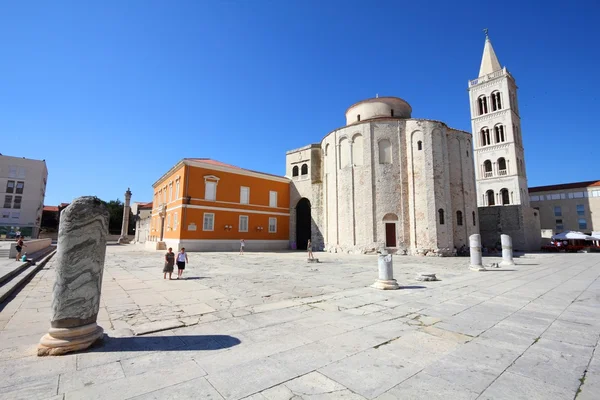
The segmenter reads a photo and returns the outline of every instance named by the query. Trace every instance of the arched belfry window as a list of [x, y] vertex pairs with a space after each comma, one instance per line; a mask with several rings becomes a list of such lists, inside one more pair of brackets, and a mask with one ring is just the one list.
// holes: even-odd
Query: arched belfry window
[[438, 220], [440, 225], [444, 225], [445, 224], [444, 215], [444, 211], [443, 209], [439, 209], [438, 212]]
[[500, 92], [496, 91], [494, 92], [493, 92], [491, 96], [492, 106], [492, 111], [496, 111], [502, 109], [501, 98]]
[[485, 178], [489, 178], [493, 176], [492, 165], [491, 161], [490, 160], [486, 160], [484, 163], [484, 176]]
[[364, 164], [363, 159], [363, 136], [359, 134], [355, 134], [352, 139], [352, 162], [354, 166], [361, 166]]
[[502, 125], [496, 125], [494, 128], [495, 137], [496, 143], [506, 142], [505, 141], [505, 133], [504, 126]]
[[308, 173], [308, 165], [306, 164], [302, 164], [301, 169], [301, 175], [307, 175]]
[[294, 166], [292, 170], [292, 175], [293, 177], [297, 177], [299, 174], [299, 170], [298, 166]]
[[488, 206], [492, 206], [495, 205], [495, 198], [494, 191], [492, 190], [488, 190], [486, 193], [487, 200]]
[[509, 193], [508, 189], [504, 188], [499, 192], [501, 193], [502, 205], [508, 205], [510, 204], [510, 200]]
[[457, 211], [457, 225], [462, 226], [463, 224], [463, 215], [462, 211]]
[[422, 141], [418, 141], [417, 144], [417, 148], [418, 150], [422, 150]]
[[389, 140], [387, 139], [383, 139], [378, 142], [379, 162], [381, 164], [391, 164], [392, 162], [391, 144]]
[[486, 146], [491, 144], [491, 139], [489, 130], [487, 127], [483, 127], [480, 133], [481, 137], [481, 144], [482, 146]]
[[477, 101], [478, 103], [478, 107], [479, 115], [487, 114], [488, 112], [488, 110], [487, 99], [485, 95], [481, 96], [480, 96]]
[[476, 214], [474, 210], [472, 213], [472, 220], [473, 226], [476, 226]]
[[498, 164], [499, 175], [507, 175], [507, 167], [505, 158], [501, 157], [502, 158], [499, 158], [497, 162]]
[[359, 113], [357, 116], [357, 121], [360, 122], [361, 118]]

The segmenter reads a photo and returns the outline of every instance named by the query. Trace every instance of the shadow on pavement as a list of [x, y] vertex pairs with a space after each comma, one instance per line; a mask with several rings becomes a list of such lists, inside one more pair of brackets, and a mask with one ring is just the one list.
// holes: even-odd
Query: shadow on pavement
[[505, 269], [499, 268], [501, 269], [494, 268], [496, 269], [489, 268], [485, 268], [487, 269], [483, 272], [502, 272], [517, 271], [514, 269]]
[[400, 289], [425, 289], [428, 287], [422, 286], [400, 286]]
[[179, 351], [218, 350], [232, 347], [241, 343], [240, 339], [227, 335], [184, 335], [162, 336], [143, 336], [125, 337], [111, 337], [105, 334], [102, 340], [96, 343], [93, 347], [90, 352], [104, 352], [159, 351]]

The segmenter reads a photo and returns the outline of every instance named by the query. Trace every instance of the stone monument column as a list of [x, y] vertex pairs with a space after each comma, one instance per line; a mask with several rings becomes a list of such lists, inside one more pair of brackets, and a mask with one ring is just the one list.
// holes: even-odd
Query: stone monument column
[[59, 355], [87, 348], [103, 336], [103, 329], [96, 324], [99, 307], [109, 221], [109, 211], [97, 197], [86, 196], [75, 199], [61, 214], [56, 260], [56, 280], [54, 284], [51, 311], [51, 327], [48, 333], [42, 337], [38, 346], [38, 356]]
[[156, 250], [166, 250], [166, 244], [163, 240], [164, 232], [164, 225], [167, 212], [166, 211], [166, 205], [163, 204], [160, 208], [159, 213], [159, 217], [161, 218], [160, 229], [160, 238], [156, 245]]
[[481, 238], [479, 234], [474, 234], [469, 237], [470, 249], [470, 269], [476, 271], [486, 271], [482, 264]]
[[397, 282], [393, 277], [393, 270], [392, 255], [388, 254], [387, 250], [383, 249], [381, 254], [378, 255], [378, 279], [372, 286], [372, 287], [383, 290], [395, 290], [400, 288]]
[[121, 235], [118, 241], [119, 244], [125, 244], [129, 243], [128, 234], [129, 217], [130, 209], [130, 202], [132, 194], [129, 187], [125, 193], [125, 200], [123, 212], [123, 218]]
[[513, 254], [512, 239], [509, 235], [502, 234], [501, 237], [502, 255], [503, 259], [500, 265], [503, 266], [511, 266], [515, 265], [513, 258]]

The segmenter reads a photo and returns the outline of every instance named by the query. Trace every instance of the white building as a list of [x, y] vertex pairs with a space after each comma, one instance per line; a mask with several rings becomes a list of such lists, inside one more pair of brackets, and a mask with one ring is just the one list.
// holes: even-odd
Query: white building
[[496, 55], [487, 33], [478, 78], [469, 82], [469, 91], [474, 149], [475, 171], [477, 186], [477, 198], [483, 245], [487, 247], [497, 246], [501, 232], [513, 236], [513, 248], [521, 250], [540, 250], [540, 222], [538, 212], [529, 206], [529, 200], [524, 151], [521, 133], [521, 122], [518, 104], [517, 88], [515, 80], [506, 67], [502, 67]]
[[48, 173], [45, 161], [36, 160], [0, 155], [0, 202], [0, 207], [0, 236], [11, 236], [19, 230], [25, 237], [37, 238], [40, 227]]
[[339, 252], [370, 252], [383, 246], [402, 253], [436, 255], [451, 255], [454, 249], [468, 244], [468, 236], [479, 231], [477, 212], [471, 134], [453, 129], [440, 121], [411, 118], [412, 109], [406, 101], [395, 97], [380, 97], [357, 102], [346, 111], [346, 125], [327, 134], [321, 142], [287, 152], [286, 161], [286, 176], [292, 179], [290, 199], [290, 238], [300, 248], [306, 248], [307, 239], [312, 238], [313, 248]]

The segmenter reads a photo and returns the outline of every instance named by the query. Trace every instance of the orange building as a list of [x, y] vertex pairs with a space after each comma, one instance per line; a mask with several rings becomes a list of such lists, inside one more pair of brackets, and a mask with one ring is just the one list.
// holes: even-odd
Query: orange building
[[205, 158], [188, 158], [180, 161], [157, 181], [153, 184], [154, 192], [150, 238], [151, 242], [164, 243], [176, 251], [182, 247], [189, 251], [208, 251], [239, 250], [240, 240], [245, 239], [247, 250], [268, 250], [285, 249], [289, 247], [289, 221], [290, 215], [289, 204], [290, 182], [287, 178], [244, 169]]

